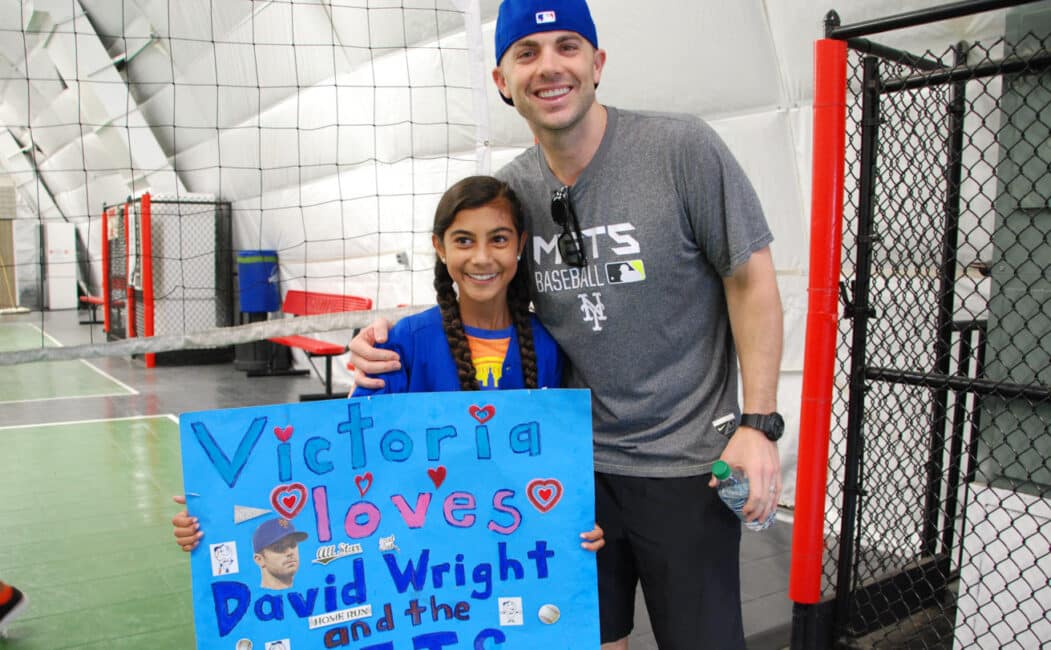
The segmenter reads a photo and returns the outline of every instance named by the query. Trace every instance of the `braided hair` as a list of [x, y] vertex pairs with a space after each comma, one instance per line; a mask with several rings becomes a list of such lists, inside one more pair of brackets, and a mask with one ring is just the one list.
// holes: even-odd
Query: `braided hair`
[[[517, 233], [521, 236], [524, 231], [523, 209], [517, 197], [507, 184], [491, 176], [470, 176], [456, 183], [445, 192], [437, 206], [432, 232], [440, 241], [461, 210], [477, 208], [496, 202], [504, 202], [508, 207]], [[439, 258], [435, 265], [434, 286], [448, 344], [456, 365], [461, 389], [466, 391], [479, 389], [476, 373], [464, 328], [453, 280], [445, 263]], [[508, 288], [507, 297], [511, 318], [517, 334], [521, 358], [524, 384], [525, 388], [538, 388], [537, 364], [530, 315], [530, 301], [525, 260], [520, 260], [515, 275]]]

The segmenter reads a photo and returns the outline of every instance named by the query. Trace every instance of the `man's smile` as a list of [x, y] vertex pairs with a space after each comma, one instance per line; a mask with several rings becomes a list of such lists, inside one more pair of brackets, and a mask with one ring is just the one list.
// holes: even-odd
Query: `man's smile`
[[571, 91], [570, 87], [564, 86], [563, 87], [541, 90], [536, 93], [541, 99], [550, 99], [559, 97], [567, 94]]

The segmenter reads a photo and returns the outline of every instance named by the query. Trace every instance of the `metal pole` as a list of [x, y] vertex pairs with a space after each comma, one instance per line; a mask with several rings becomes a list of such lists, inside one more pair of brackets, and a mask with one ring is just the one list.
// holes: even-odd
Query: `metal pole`
[[853, 545], [856, 537], [857, 511], [859, 506], [861, 461], [864, 444], [862, 429], [864, 410], [866, 349], [869, 318], [871, 314], [869, 305], [870, 271], [874, 239], [873, 225], [875, 181], [879, 120], [879, 60], [874, 57], [865, 57], [862, 87], [862, 131], [860, 161], [859, 198], [854, 292], [852, 316], [853, 320], [845, 469], [834, 625], [837, 633], [849, 624], [851, 614], [854, 553]]
[[972, 81], [989, 77], [1001, 77], [1011, 74], [1020, 73], [1033, 74], [1041, 72], [1051, 67], [1051, 55], [1044, 53], [1027, 58], [1011, 55], [997, 61], [988, 61], [972, 66], [960, 65], [940, 70], [913, 74], [899, 78], [886, 78], [882, 80], [882, 89], [884, 94], [920, 88], [927, 88], [960, 81]]
[[[1043, 385], [1010, 383], [981, 378], [981, 373], [977, 373], [979, 378], [975, 379], [953, 376], [868, 366], [865, 370], [865, 378], [873, 382], [887, 382], [936, 389], [947, 388], [951, 390], [967, 392], [977, 395], [1006, 399], [1021, 399], [1036, 402], [1051, 402], [1051, 387]], [[0, 353], [0, 359], [7, 353]], [[980, 349], [979, 356], [985, 351]]]
[[948, 67], [937, 60], [929, 59], [887, 46], [862, 38], [851, 38], [846, 41], [851, 50], [864, 54], [870, 54], [889, 61], [902, 64], [914, 69], [929, 71], [944, 70]]
[[[942, 548], [949, 552], [953, 547], [959, 503], [958, 491], [961, 482], [963, 445], [967, 411], [968, 392], [956, 391], [954, 395], [954, 403], [947, 478], [945, 513], [946, 526], [942, 532]], [[957, 375], [970, 378], [973, 358], [972, 338], [976, 330], [965, 330], [960, 332]]]
[[[972, 410], [970, 438], [970, 443], [968, 447], [967, 466], [964, 479], [965, 483], [972, 483], [976, 480], [978, 460], [978, 446], [981, 428], [981, 415], [983, 411], [981, 407], [981, 401], [976, 399]], [[985, 377], [985, 357], [988, 341], [987, 328], [984, 324], [978, 331], [979, 332], [975, 376], [981, 378]]]
[[1041, 0], [967, 0], [934, 7], [898, 14], [878, 19], [840, 26], [830, 30], [826, 29], [826, 38], [845, 39], [900, 29], [978, 13], [1036, 2]]
[[[934, 370], [939, 375], [946, 376], [951, 372], [952, 362], [951, 353], [955, 304], [955, 288], [957, 271], [963, 138], [966, 87], [962, 81], [951, 85], [948, 109], [947, 166], [945, 170], [945, 192], [939, 272], [938, 307], [934, 353]], [[921, 552], [925, 555], [936, 554], [941, 511], [946, 428], [947, 419], [948, 389], [940, 389], [933, 392], [930, 435]], [[966, 45], [961, 43], [955, 47], [955, 65], [962, 65], [966, 58]]]

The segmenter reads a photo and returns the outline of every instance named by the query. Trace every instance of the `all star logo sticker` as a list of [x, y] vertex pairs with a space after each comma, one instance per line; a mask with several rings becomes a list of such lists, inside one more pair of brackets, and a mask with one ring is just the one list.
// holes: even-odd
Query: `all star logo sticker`
[[315, 559], [311, 563], [325, 565], [336, 560], [353, 555], [361, 554], [363, 551], [361, 544], [350, 544], [345, 542], [341, 542], [337, 545], [320, 546], [316, 551]]
[[537, 25], [544, 24], [554, 23], [556, 20], [556, 15], [555, 11], [540, 11], [542, 12], [537, 12], [535, 16]]

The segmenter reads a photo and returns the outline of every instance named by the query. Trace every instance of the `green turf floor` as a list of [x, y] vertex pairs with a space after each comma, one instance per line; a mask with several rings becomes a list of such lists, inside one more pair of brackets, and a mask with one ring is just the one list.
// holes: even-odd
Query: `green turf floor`
[[0, 578], [21, 588], [31, 600], [28, 609], [9, 627], [7, 640], [0, 640], [0, 648], [16, 650], [54, 650], [62, 648], [194, 648], [188, 556], [178, 549], [172, 537], [170, 519], [177, 508], [169, 498], [182, 492], [178, 424], [169, 417], [151, 417], [0, 428], [0, 475], [4, 480], [0, 510], [3, 543], [0, 547]]
[[[39, 400], [134, 394], [133, 390], [104, 373], [91, 364], [81, 360], [30, 363], [5, 366], [0, 373], [0, 403]], [[54, 346], [54, 342], [46, 336], [33, 324], [21, 322], [0, 323], [0, 351], [22, 350]]]

